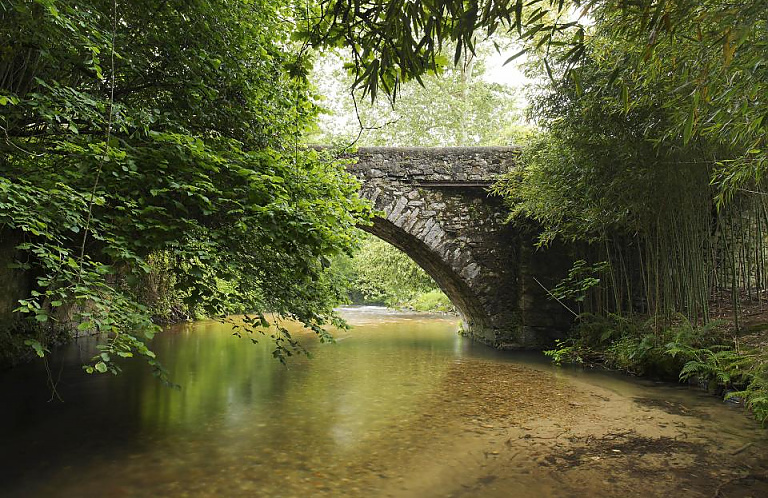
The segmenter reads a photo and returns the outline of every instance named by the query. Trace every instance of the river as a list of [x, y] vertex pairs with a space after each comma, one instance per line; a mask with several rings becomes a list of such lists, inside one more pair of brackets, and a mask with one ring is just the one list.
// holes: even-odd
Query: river
[[52, 397], [41, 361], [0, 374], [0, 495], [18, 497], [262, 496], [266, 497], [351, 496], [367, 497], [728, 496], [768, 496], [768, 441], [766, 432], [737, 408], [695, 389], [574, 368], [553, 367], [539, 354], [502, 353], [458, 337], [455, 318], [393, 312], [371, 307], [342, 309], [353, 329], [336, 332], [336, 344], [321, 344], [294, 326], [295, 333], [312, 353], [312, 358], [292, 357], [285, 367], [272, 358], [268, 340], [255, 345], [232, 336], [228, 327], [212, 320], [169, 327], [151, 345], [182, 389], [164, 388], [140, 361], [126, 362], [120, 376], [83, 374], [79, 367], [91, 355], [92, 341], [81, 341], [58, 351], [49, 364], [61, 401]]

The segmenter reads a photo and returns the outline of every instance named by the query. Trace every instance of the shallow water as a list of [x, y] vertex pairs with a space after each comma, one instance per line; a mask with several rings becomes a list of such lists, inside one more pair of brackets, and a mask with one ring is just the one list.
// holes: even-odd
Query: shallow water
[[171, 390], [160, 385], [140, 362], [129, 362], [120, 376], [82, 374], [78, 366], [89, 357], [91, 344], [83, 341], [59, 353], [50, 366], [63, 402], [53, 399], [40, 363], [0, 375], [0, 494], [6, 496], [493, 496], [768, 496], [768, 445], [765, 431], [737, 409], [699, 391], [680, 386], [642, 382], [620, 376], [551, 366], [541, 355], [500, 353], [457, 336], [455, 318], [392, 312], [378, 307], [344, 309], [353, 330], [336, 332], [337, 344], [320, 344], [307, 333], [296, 331], [314, 358], [293, 357], [286, 368], [272, 359], [269, 341], [255, 345], [232, 337], [228, 327], [212, 321], [171, 327], [155, 339], [153, 346], [182, 390]]

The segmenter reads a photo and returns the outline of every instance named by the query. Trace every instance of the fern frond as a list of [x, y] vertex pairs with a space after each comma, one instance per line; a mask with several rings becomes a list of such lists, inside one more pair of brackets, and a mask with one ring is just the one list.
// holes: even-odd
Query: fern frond
[[707, 371], [708, 369], [706, 364], [696, 361], [688, 361], [683, 367], [680, 372], [679, 376], [680, 380], [686, 380], [692, 377], [693, 375], [702, 373]]

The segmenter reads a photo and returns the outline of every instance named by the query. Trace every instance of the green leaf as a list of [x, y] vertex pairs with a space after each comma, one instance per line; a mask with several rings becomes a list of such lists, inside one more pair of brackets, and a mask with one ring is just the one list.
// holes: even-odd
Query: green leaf
[[518, 58], [524, 54], [528, 51], [527, 47], [526, 49], [521, 50], [513, 55], [507, 59], [505, 61], [502, 65], [504, 66], [508, 64]]
[[621, 93], [621, 97], [623, 105], [624, 111], [626, 113], [628, 113], [630, 109], [629, 90], [628, 86], [626, 83], [622, 83]]
[[692, 106], [684, 125], [683, 134], [683, 143], [686, 144], [689, 142], [692, 135], [696, 111], [696, 107]]
[[36, 354], [41, 358], [43, 358], [48, 350], [42, 346], [42, 345], [39, 341], [32, 339], [28, 339], [24, 341], [25, 345], [32, 347]]
[[99, 373], [103, 373], [107, 372], [108, 368], [106, 364], [105, 363], [100, 361], [94, 365], [95, 370], [99, 372]]
[[546, 72], [550, 81], [554, 82], [554, 79], [552, 71], [549, 62], [547, 58], [543, 59]]

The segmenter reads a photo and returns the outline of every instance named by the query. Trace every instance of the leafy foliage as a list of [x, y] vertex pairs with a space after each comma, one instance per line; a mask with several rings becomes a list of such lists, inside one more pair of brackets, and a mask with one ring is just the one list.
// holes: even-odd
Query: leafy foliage
[[553, 349], [543, 351], [544, 355], [550, 357], [555, 365], [561, 365], [564, 363], [584, 363], [584, 359], [581, 355], [581, 349], [571, 341], [557, 339]]
[[742, 185], [761, 177], [766, 157], [765, 139], [768, 122], [765, 95], [768, 83], [766, 60], [768, 9], [762, 0], [744, 1], [736, 8], [726, 0], [641, 0], [627, 3], [601, 0], [537, 0], [529, 3], [521, 0], [424, 0], [370, 1], [323, 0], [316, 11], [318, 21], [302, 35], [316, 44], [349, 48], [356, 85], [375, 98], [380, 88], [395, 98], [402, 83], [412, 80], [422, 81], [422, 74], [438, 71], [440, 54], [449, 42], [455, 47], [454, 63], [458, 63], [464, 53], [473, 53], [479, 40], [499, 32], [513, 33], [527, 46], [510, 60], [529, 50], [543, 54], [543, 67], [550, 78], [563, 77], [580, 94], [583, 90], [583, 57], [598, 50], [605, 40], [618, 41], [625, 49], [606, 53], [603, 65], [611, 73], [602, 88], [618, 91], [614, 101], [628, 112], [638, 103], [641, 107], [654, 96], [636, 90], [651, 88], [662, 79], [671, 85], [665, 99], [657, 102], [670, 113], [671, 121], [659, 124], [664, 136], [687, 143], [698, 134], [739, 147], [736, 159], [723, 160], [720, 181], [726, 198]]
[[609, 367], [637, 374], [653, 375], [664, 378], [675, 378], [685, 364], [670, 349], [672, 344], [683, 344], [689, 347], [701, 347], [728, 341], [723, 334], [722, 322], [714, 321], [703, 327], [695, 327], [681, 314], [673, 321], [660, 328], [650, 320], [643, 321], [614, 314], [605, 316], [581, 314], [573, 338], [562, 342], [548, 355], [567, 361], [602, 363]]
[[577, 260], [569, 271], [567, 277], [560, 281], [556, 287], [552, 289], [553, 296], [562, 300], [572, 300], [578, 302], [584, 301], [587, 291], [600, 284], [600, 278], [596, 277], [597, 274], [606, 270], [608, 266], [608, 262], [599, 262], [589, 266], [585, 260]]
[[667, 354], [687, 360], [680, 373], [680, 380], [697, 379], [712, 389], [717, 389], [723, 392], [726, 400], [743, 398], [746, 407], [750, 409], [756, 418], [763, 423], [768, 422], [768, 370], [765, 351], [758, 349], [737, 350], [726, 345], [715, 345], [708, 347], [696, 347], [680, 341], [676, 341], [667, 345]]
[[577, 57], [584, 37], [583, 28], [575, 22], [565, 19], [570, 2], [551, 0], [528, 2], [521, 0], [480, 0], [476, 1], [454, 0], [365, 0], [321, 0], [316, 11], [317, 21], [305, 32], [298, 34], [315, 44], [349, 49], [352, 68], [355, 76], [354, 85], [375, 100], [380, 88], [395, 101], [401, 84], [413, 80], [423, 83], [422, 76], [428, 72], [437, 72], [441, 64], [442, 54], [449, 44], [452, 48], [454, 65], [470, 53], [474, 54], [479, 35], [492, 36], [497, 30], [513, 32], [522, 40], [531, 41], [539, 33], [547, 33], [535, 42], [540, 46], [546, 45], [553, 36], [571, 28], [575, 28], [574, 41], [581, 40], [571, 55]]
[[455, 307], [444, 293], [440, 289], [435, 289], [417, 295], [407, 303], [407, 307], [416, 311], [427, 312], [439, 312], [446, 313], [455, 312]]
[[721, 395], [726, 399], [743, 399], [745, 406], [751, 410], [756, 419], [764, 423], [768, 420], [768, 370], [765, 351], [758, 349], [739, 349], [733, 341], [726, 336], [723, 322], [714, 321], [702, 327], [695, 326], [683, 316], [678, 316], [675, 322], [661, 328], [655, 328], [651, 322], [643, 323], [616, 315], [605, 317], [583, 315], [580, 320], [575, 338], [564, 341], [559, 341], [554, 349], [545, 352], [556, 364], [567, 363], [602, 363], [608, 367], [636, 374], [657, 376], [664, 378], [678, 377], [681, 381], [693, 382]]
[[[0, 127], [0, 226], [3, 234], [22, 233], [20, 267], [33, 277], [34, 291], [16, 310], [49, 329], [72, 320], [109, 337], [87, 372], [117, 371], [114, 358], [139, 354], [163, 374], [139, 335], [150, 337], [157, 330], [137, 289], [152, 269], [148, 262], [161, 253], [172, 276], [167, 282], [176, 294], [208, 315], [226, 314], [234, 300], [242, 310], [269, 311], [299, 320], [318, 331], [330, 318], [338, 292], [326, 276], [327, 259], [354, 246], [351, 228], [368, 217], [368, 209], [356, 196], [357, 183], [345, 173], [343, 165], [297, 146], [298, 138], [315, 114], [305, 77], [311, 60], [289, 42], [291, 8], [288, 2], [209, 0], [119, 3], [97, 0], [3, 0], [0, 6]], [[278, 352], [294, 346], [291, 342], [277, 341]]]
[[[542, 227], [540, 242], [543, 246], [558, 238], [581, 244], [581, 258], [610, 264], [599, 276], [604, 284], [589, 292], [582, 308], [596, 313], [642, 313], [669, 317], [680, 311], [693, 320], [708, 321], [713, 289], [737, 302], [741, 293], [749, 295], [765, 287], [762, 270], [766, 258], [762, 248], [763, 207], [761, 176], [752, 169], [750, 188], [726, 195], [719, 180], [722, 164], [735, 164], [753, 145], [686, 128], [680, 108], [691, 109], [680, 90], [694, 87], [692, 67], [697, 64], [704, 79], [711, 67], [700, 63], [705, 52], [711, 61], [720, 56], [704, 51], [720, 43], [709, 33], [701, 33], [697, 23], [714, 15], [722, 4], [708, 1], [695, 22], [681, 6], [686, 2], [659, 3], [637, 2], [648, 14], [677, 16], [658, 30], [666, 35], [664, 40], [643, 40], [641, 34], [651, 20], [641, 17], [634, 4], [621, 11], [610, 3], [592, 2], [589, 6], [594, 21], [577, 62], [571, 60], [571, 44], [561, 36], [545, 55], [550, 62], [536, 62], [531, 70], [551, 76], [532, 96], [530, 114], [546, 131], [526, 148], [521, 159], [526, 167], [509, 175], [496, 189], [508, 199], [513, 218], [535, 219]], [[754, 10], [742, 14], [760, 16]]]
[[[432, 310], [436, 307], [445, 307], [447, 300], [429, 275], [404, 253], [387, 243], [373, 236], [365, 235], [358, 250], [353, 257], [341, 256], [335, 259], [332, 267], [337, 267], [347, 281], [347, 288], [353, 302], [360, 301], [367, 303], [379, 303], [396, 308], [417, 304], [425, 310]], [[425, 296], [431, 294], [430, 298]]]
[[658, 1], [645, 1], [616, 12], [607, 5], [594, 11], [604, 31], [597, 36], [612, 36], [638, 47], [621, 60], [614, 62], [623, 84], [629, 88], [626, 106], [643, 105], [650, 97], [641, 91], [664, 80], [669, 86], [666, 99], [656, 101], [670, 116], [668, 124], [662, 128], [664, 140], [681, 140], [686, 144], [698, 137], [720, 144], [730, 149], [732, 157], [720, 157], [715, 178], [720, 190], [720, 203], [729, 199], [741, 188], [760, 181], [767, 157], [765, 148], [767, 103], [760, 97], [768, 92], [768, 73], [766, 67], [768, 9], [762, 1], [744, 1], [735, 9], [732, 3], [721, 0], [664, 2]]

